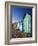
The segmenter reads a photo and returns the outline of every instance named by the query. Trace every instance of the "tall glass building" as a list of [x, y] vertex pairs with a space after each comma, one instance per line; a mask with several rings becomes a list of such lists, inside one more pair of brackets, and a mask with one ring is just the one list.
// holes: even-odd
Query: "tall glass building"
[[23, 20], [23, 32], [30, 33], [31, 33], [31, 14], [30, 16], [27, 12]]

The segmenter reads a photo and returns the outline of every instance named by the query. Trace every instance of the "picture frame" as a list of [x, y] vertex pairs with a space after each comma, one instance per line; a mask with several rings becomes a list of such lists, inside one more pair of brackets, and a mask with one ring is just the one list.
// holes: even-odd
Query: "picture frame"
[[[36, 43], [37, 41], [37, 4], [35, 3], [28, 3], [18, 2], [14, 2], [8, 1], [6, 2], [5, 3], [5, 44], [10, 44], [8, 45], [12, 44], [16, 44], [27, 43]], [[12, 24], [12, 15], [10, 15], [14, 12], [11, 13], [11, 6], [14, 7], [12, 6], [16, 6], [20, 7], [18, 6], [23, 7], [27, 7], [25, 8], [31, 7], [29, 9], [32, 8], [32, 25], [31, 24], [32, 28], [31, 31], [32, 29], [32, 37], [28, 37], [22, 38], [18, 37], [20, 38], [11, 38], [11, 37], [10, 33], [12, 29], [11, 30], [12, 26], [11, 28]], [[12, 9], [12, 11], [13, 11], [13, 10]], [[28, 10], [28, 11], [29, 11], [29, 10]], [[30, 11], [30, 12], [31, 12], [31, 11]]]

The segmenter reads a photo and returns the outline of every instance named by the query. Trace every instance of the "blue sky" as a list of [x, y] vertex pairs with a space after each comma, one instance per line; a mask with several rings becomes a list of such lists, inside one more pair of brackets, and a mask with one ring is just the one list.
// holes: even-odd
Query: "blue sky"
[[22, 20], [24, 16], [24, 13], [26, 16], [26, 13], [30, 13], [28, 14], [32, 15], [32, 8], [26, 7], [15, 6], [11, 6], [11, 12], [12, 18], [12, 22], [17, 22], [22, 21]]

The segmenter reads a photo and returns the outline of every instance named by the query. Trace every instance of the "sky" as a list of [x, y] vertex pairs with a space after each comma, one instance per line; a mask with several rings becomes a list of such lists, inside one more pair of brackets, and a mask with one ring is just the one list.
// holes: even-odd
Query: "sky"
[[32, 15], [32, 8], [28, 7], [18, 6], [11, 6], [11, 10], [12, 22], [13, 23], [17, 22], [22, 21], [24, 16], [26, 16], [27, 13], [31, 15]]

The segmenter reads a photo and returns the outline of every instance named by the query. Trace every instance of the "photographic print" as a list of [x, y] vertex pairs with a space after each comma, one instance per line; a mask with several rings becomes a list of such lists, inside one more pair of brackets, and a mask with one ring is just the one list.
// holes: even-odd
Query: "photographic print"
[[28, 7], [16, 6], [11, 6], [11, 10], [12, 22], [12, 33], [11, 34], [13, 38], [23, 38], [28, 37], [32, 37], [32, 7]]
[[27, 43], [33, 43], [37, 42], [37, 4], [33, 3], [29, 3], [17, 2], [5, 2], [5, 44], [10, 44], [8, 45], [13, 44]]

